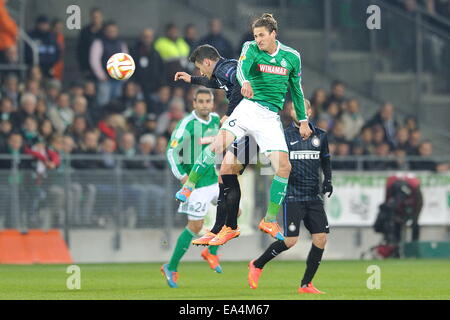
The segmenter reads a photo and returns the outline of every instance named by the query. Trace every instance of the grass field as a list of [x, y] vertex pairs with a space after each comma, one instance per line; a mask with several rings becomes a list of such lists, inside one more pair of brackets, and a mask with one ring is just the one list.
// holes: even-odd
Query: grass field
[[[386, 261], [323, 261], [314, 282], [319, 289], [325, 291], [327, 295], [298, 295], [296, 290], [304, 269], [304, 262], [286, 261], [274, 261], [265, 267], [257, 290], [251, 290], [247, 283], [247, 262], [226, 262], [222, 263], [224, 274], [217, 274], [210, 270], [205, 262], [187, 262], [180, 264], [179, 284], [180, 288], [176, 289], [169, 288], [159, 271], [160, 264], [152, 263], [118, 264], [85, 264], [79, 265], [81, 269], [81, 290], [67, 290], [66, 281], [69, 276], [66, 272], [67, 265], [42, 265], [24, 266], [0, 265], [0, 299], [181, 299], [185, 300], [192, 299], [248, 299], [252, 300], [271, 299], [297, 299], [301, 300], [308, 299], [450, 299], [450, 260], [388, 260]], [[366, 271], [369, 265], [378, 265], [381, 270], [381, 289], [369, 290], [365, 284], [370, 275]]]

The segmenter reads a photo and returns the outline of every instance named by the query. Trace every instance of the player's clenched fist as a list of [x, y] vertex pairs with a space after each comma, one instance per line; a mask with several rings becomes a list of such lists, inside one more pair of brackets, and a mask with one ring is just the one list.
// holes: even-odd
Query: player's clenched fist
[[253, 90], [251, 86], [250, 82], [244, 82], [243, 87], [242, 85], [241, 92], [242, 96], [243, 96], [249, 99], [253, 98]]
[[191, 83], [191, 75], [185, 72], [177, 72], [175, 75], [174, 81], [182, 80], [188, 83]]
[[308, 121], [303, 121], [301, 122], [300, 123], [300, 127], [299, 132], [300, 130], [300, 134], [304, 140], [308, 139], [309, 137], [312, 133], [312, 131], [309, 126]]

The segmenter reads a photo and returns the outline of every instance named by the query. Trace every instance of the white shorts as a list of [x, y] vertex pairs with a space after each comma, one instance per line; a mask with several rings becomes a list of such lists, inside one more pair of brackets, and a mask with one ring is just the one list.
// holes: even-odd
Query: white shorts
[[205, 217], [212, 202], [217, 202], [219, 194], [219, 184], [214, 184], [209, 186], [197, 188], [193, 191], [187, 202], [180, 204], [178, 211], [178, 213], [182, 213], [187, 214], [189, 220], [201, 220]]
[[285, 139], [283, 128], [278, 114], [255, 102], [243, 98], [222, 126], [220, 130], [226, 130], [232, 132], [238, 140], [245, 135], [252, 135], [260, 149], [260, 152], [267, 154], [274, 151], [280, 151], [288, 153], [288, 148]]

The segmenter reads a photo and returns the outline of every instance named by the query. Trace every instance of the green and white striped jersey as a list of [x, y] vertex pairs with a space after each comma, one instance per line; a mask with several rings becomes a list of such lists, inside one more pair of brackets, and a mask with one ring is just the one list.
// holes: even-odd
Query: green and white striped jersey
[[[185, 175], [189, 174], [197, 158], [210, 143], [212, 143], [219, 130], [220, 124], [220, 116], [216, 113], [210, 113], [209, 121], [205, 121], [197, 116], [195, 110], [186, 117], [179, 121], [171, 136], [166, 153], [170, 167], [174, 175], [177, 179], [181, 179]], [[218, 177], [214, 166], [211, 166], [205, 174], [196, 185], [196, 188], [212, 185], [218, 182]]]
[[306, 116], [303, 91], [301, 85], [301, 60], [299, 52], [277, 41], [277, 50], [272, 54], [260, 50], [255, 41], [249, 41], [244, 43], [237, 67], [237, 78], [241, 86], [244, 82], [249, 81], [252, 87], [254, 95], [250, 100], [255, 101], [267, 107], [273, 111], [278, 111], [283, 109], [286, 94], [288, 89], [289, 84], [291, 88], [291, 95], [298, 120], [307, 120]]

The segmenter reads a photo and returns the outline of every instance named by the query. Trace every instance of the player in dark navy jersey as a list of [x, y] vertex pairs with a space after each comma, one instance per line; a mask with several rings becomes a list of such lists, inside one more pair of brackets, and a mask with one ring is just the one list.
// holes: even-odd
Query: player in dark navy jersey
[[[308, 139], [303, 140], [298, 129], [298, 121], [294, 120], [291, 126], [284, 130], [289, 152], [289, 157], [292, 167], [288, 182], [287, 191], [283, 206], [284, 232], [285, 240], [273, 242], [260, 257], [251, 261], [249, 267], [248, 281], [251, 288], [256, 289], [258, 285], [258, 281], [265, 264], [282, 252], [289, 249], [297, 243], [299, 234], [300, 222], [303, 220], [305, 226], [312, 235], [312, 246], [307, 258], [305, 272], [298, 291], [300, 293], [324, 293], [312, 286], [312, 280], [319, 266], [324, 249], [329, 228], [327, 219], [323, 204], [323, 194], [328, 193], [328, 198], [333, 193], [330, 155], [328, 149], [327, 133], [310, 123], [312, 134]], [[320, 167], [325, 177], [320, 191]], [[308, 117], [311, 113], [309, 101], [305, 99]], [[292, 119], [296, 119], [295, 113], [291, 112]]]
[[[250, 161], [257, 154], [257, 145], [253, 138], [246, 136], [232, 143], [227, 151], [222, 162], [220, 169], [219, 186], [220, 192], [218, 202], [215, 225], [211, 230], [201, 237], [191, 242], [196, 245], [221, 245], [222, 238], [219, 239], [219, 233], [225, 233], [229, 230], [234, 230], [236, 235], [240, 234], [237, 222], [241, 194], [237, 175], [242, 174], [245, 168]], [[216, 49], [210, 45], [203, 45], [196, 48], [191, 55], [190, 59], [200, 71], [203, 76], [192, 76], [184, 72], [177, 72], [175, 75], [175, 81], [181, 80], [191, 84], [202, 85], [206, 87], [225, 90], [227, 98], [229, 102], [228, 109], [225, 116], [221, 120], [221, 124], [224, 122], [243, 98], [241, 94], [241, 87], [236, 78], [237, 66], [238, 61], [234, 59], [226, 59], [222, 58]], [[180, 182], [185, 183], [187, 176]]]

